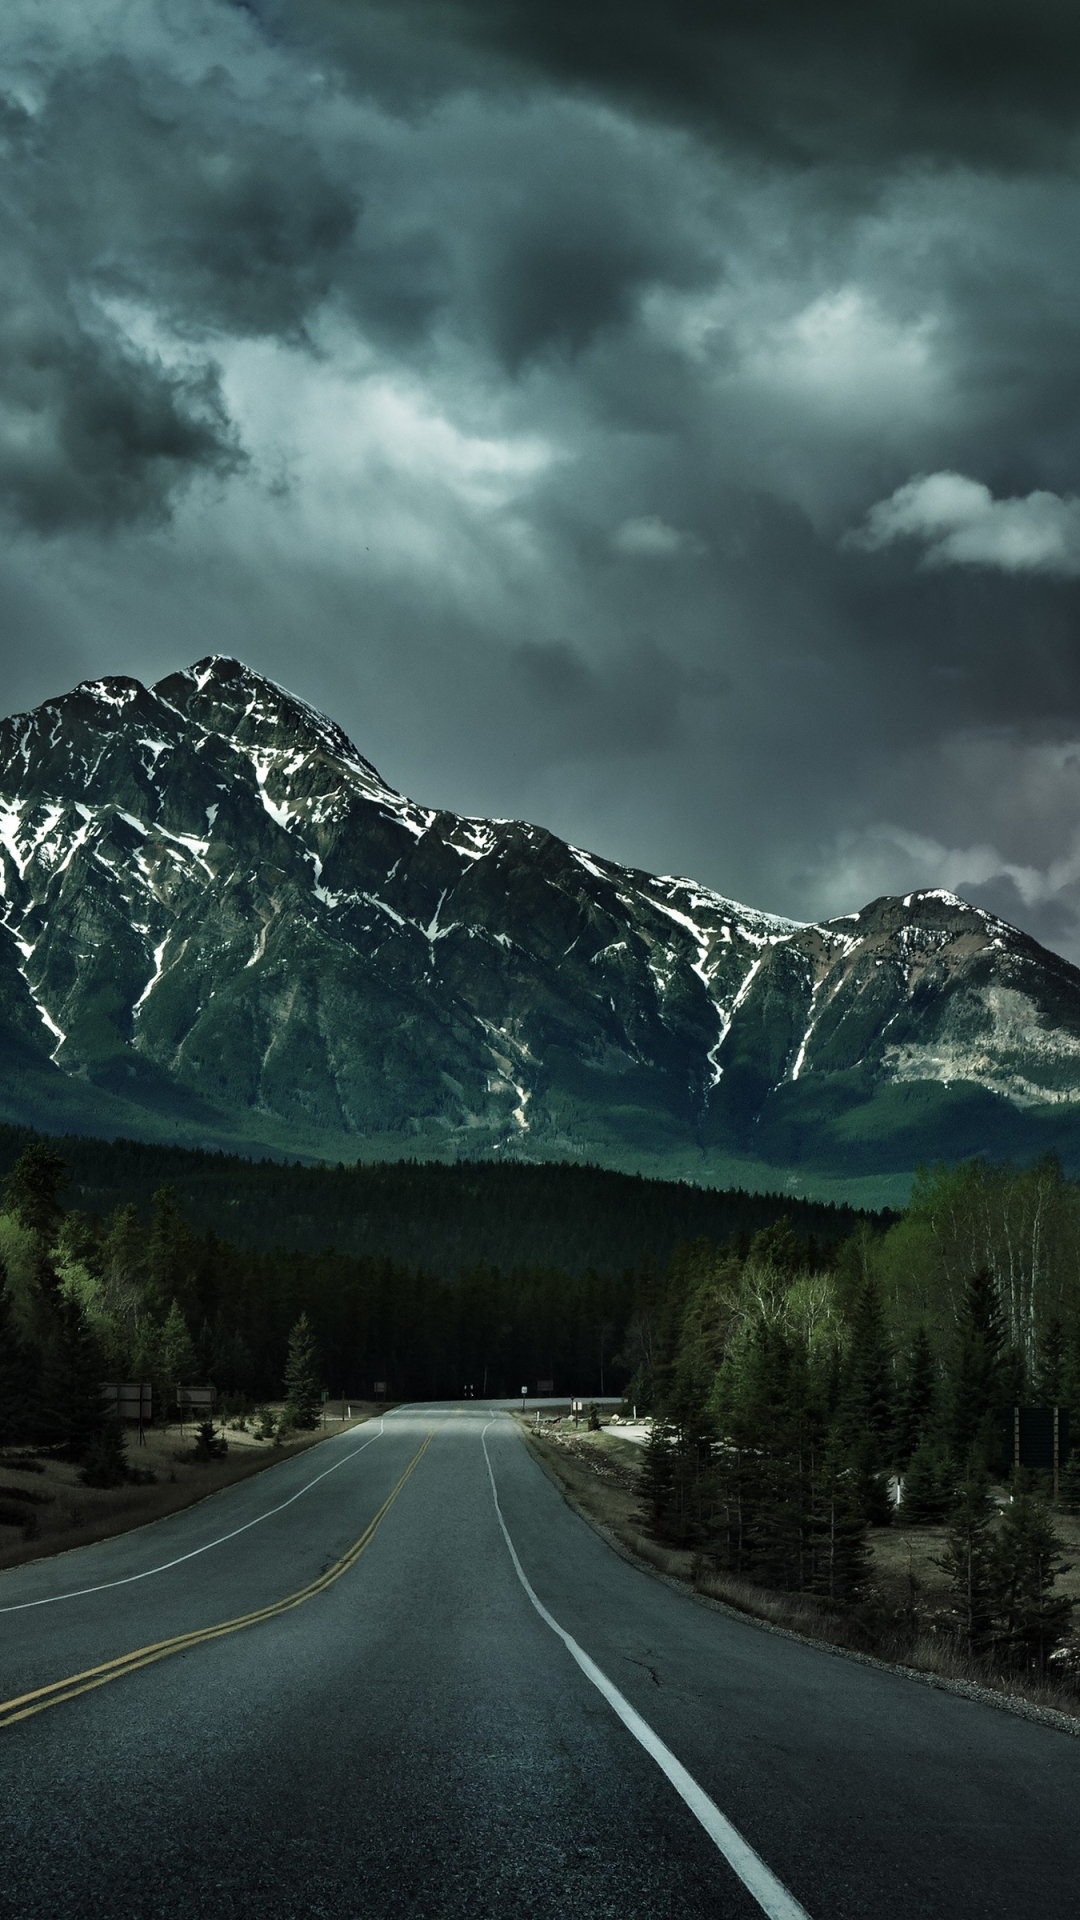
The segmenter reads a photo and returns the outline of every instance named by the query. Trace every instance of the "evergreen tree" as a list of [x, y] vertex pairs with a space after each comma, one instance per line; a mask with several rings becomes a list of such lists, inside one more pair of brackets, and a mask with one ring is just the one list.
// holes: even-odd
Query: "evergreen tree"
[[1009, 1664], [1045, 1674], [1048, 1658], [1067, 1633], [1073, 1606], [1071, 1599], [1055, 1590], [1057, 1577], [1071, 1568], [1062, 1556], [1062, 1543], [1055, 1532], [1049, 1511], [1030, 1494], [1022, 1491], [1005, 1509], [993, 1547], [991, 1566], [996, 1624], [994, 1636], [995, 1653]]
[[944, 1519], [952, 1502], [952, 1493], [947, 1465], [939, 1446], [929, 1439], [923, 1439], [913, 1452], [902, 1482], [902, 1502], [899, 1516], [902, 1524], [917, 1526], [936, 1524]]
[[181, 1299], [186, 1309], [193, 1307], [191, 1269], [193, 1256], [192, 1235], [179, 1210], [174, 1189], [165, 1185], [154, 1193], [146, 1256], [148, 1274], [147, 1304], [154, 1313], [164, 1314], [166, 1301]]
[[1073, 1444], [1065, 1465], [1060, 1474], [1059, 1503], [1062, 1509], [1070, 1514], [1080, 1512], [1080, 1442]]
[[16, 1328], [6, 1287], [6, 1277], [0, 1264], [0, 1445], [20, 1445], [34, 1438], [39, 1418], [40, 1362], [36, 1353], [20, 1337]]
[[63, 1213], [59, 1195], [70, 1179], [67, 1164], [47, 1141], [37, 1141], [27, 1147], [8, 1176], [5, 1187], [5, 1206], [35, 1237], [42, 1253], [49, 1251], [55, 1243]]
[[669, 1538], [681, 1545], [699, 1545], [710, 1529], [716, 1496], [713, 1452], [717, 1429], [708, 1404], [713, 1380], [713, 1365], [697, 1325], [684, 1326], [684, 1336], [674, 1368], [666, 1416], [674, 1438], [667, 1524]]
[[742, 1569], [767, 1586], [799, 1591], [809, 1578], [810, 1479], [815, 1443], [820, 1438], [805, 1350], [779, 1325], [761, 1318], [747, 1340], [735, 1384], [735, 1396], [725, 1436], [740, 1454], [742, 1489]]
[[965, 1288], [952, 1370], [949, 1433], [952, 1456], [960, 1468], [973, 1459], [984, 1472], [996, 1463], [999, 1449], [995, 1419], [1008, 1391], [1005, 1341], [995, 1283], [985, 1267], [972, 1274]]
[[660, 1540], [670, 1540], [675, 1479], [675, 1432], [663, 1417], [655, 1417], [645, 1445], [639, 1485], [643, 1502], [642, 1521], [648, 1531]]
[[892, 1352], [876, 1282], [867, 1274], [856, 1295], [850, 1325], [850, 1341], [841, 1384], [841, 1431], [847, 1447], [860, 1447], [880, 1469], [888, 1463], [894, 1421]]
[[317, 1370], [315, 1339], [306, 1315], [302, 1313], [290, 1333], [284, 1378], [286, 1395], [284, 1412], [288, 1425], [307, 1431], [319, 1425], [321, 1394]]
[[936, 1563], [948, 1578], [957, 1636], [969, 1653], [977, 1656], [985, 1653], [992, 1639], [995, 1587], [991, 1527], [995, 1512], [984, 1474], [972, 1469], [961, 1482], [949, 1518], [949, 1530], [943, 1555]]
[[836, 1606], [851, 1606], [864, 1597], [869, 1582], [870, 1556], [866, 1527], [853, 1486], [853, 1476], [835, 1433], [826, 1445], [814, 1474], [812, 1492], [813, 1566], [811, 1589]]
[[934, 1425], [936, 1406], [936, 1368], [929, 1336], [924, 1325], [920, 1324], [915, 1329], [907, 1356], [898, 1394], [892, 1452], [896, 1464], [901, 1473], [907, 1468], [920, 1444], [928, 1438]]
[[100, 1349], [76, 1304], [61, 1295], [56, 1305], [55, 1328], [44, 1358], [41, 1393], [41, 1439], [58, 1445], [65, 1458], [80, 1464], [85, 1461], [109, 1424], [116, 1424], [101, 1390], [104, 1374]]
[[226, 1456], [228, 1451], [228, 1443], [223, 1434], [216, 1434], [213, 1418], [207, 1418], [199, 1424], [194, 1451], [194, 1458], [201, 1462], [209, 1462]]
[[177, 1300], [174, 1297], [161, 1331], [158, 1347], [162, 1384], [167, 1392], [180, 1385], [193, 1383], [196, 1369], [196, 1356], [186, 1321]]
[[121, 1421], [109, 1413], [85, 1448], [82, 1456], [83, 1462], [79, 1477], [83, 1484], [100, 1488], [111, 1488], [124, 1484], [130, 1477], [126, 1453], [126, 1441]]
[[894, 1516], [894, 1506], [887, 1475], [881, 1470], [879, 1444], [876, 1436], [866, 1433], [848, 1455], [851, 1472], [852, 1499], [863, 1521], [874, 1527], [890, 1526]]

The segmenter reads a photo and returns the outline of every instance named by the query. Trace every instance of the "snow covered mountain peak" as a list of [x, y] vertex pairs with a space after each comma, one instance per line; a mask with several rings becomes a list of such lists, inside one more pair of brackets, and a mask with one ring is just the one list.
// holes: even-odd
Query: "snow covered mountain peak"
[[148, 688], [125, 676], [101, 677], [0, 724], [0, 1041], [28, 1072], [98, 1091], [102, 1115], [122, 1100], [126, 1131], [182, 1126], [205, 1137], [288, 1142], [401, 1141], [401, 1150], [584, 1152], [620, 1157], [744, 1150], [822, 1099], [874, 1099], [875, 1089], [965, 1085], [1029, 1109], [1080, 1102], [1080, 974], [1013, 928], [939, 888], [876, 900], [855, 914], [809, 925], [753, 910], [687, 878], [651, 875], [594, 855], [526, 822], [470, 819], [418, 805], [393, 790], [334, 722], [236, 659], [212, 655]]

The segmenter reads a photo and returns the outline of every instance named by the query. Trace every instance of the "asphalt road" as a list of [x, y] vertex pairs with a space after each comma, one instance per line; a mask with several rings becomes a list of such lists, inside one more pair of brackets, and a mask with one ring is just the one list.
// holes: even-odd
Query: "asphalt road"
[[[568, 1509], [507, 1418], [471, 1404], [407, 1409], [340, 1437], [149, 1529], [0, 1575], [0, 1701], [23, 1703], [0, 1710], [0, 1915], [272, 1920], [293, 1917], [581, 1916], [581, 1920], [752, 1920], [768, 1909], [820, 1920], [946, 1916], [948, 1920], [1075, 1920], [1080, 1908], [1080, 1739], [729, 1620], [623, 1562]], [[764, 1908], [683, 1796], [711, 1802], [730, 1855], [743, 1840]], [[253, 1622], [208, 1638], [208, 1630], [255, 1614]], [[590, 1659], [617, 1703], [598, 1690]]]

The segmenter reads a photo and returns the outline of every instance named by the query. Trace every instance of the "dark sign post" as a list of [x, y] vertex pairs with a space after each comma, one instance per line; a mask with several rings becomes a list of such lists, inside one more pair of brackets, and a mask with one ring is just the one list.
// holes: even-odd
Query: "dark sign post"
[[183, 1435], [186, 1410], [192, 1412], [204, 1412], [212, 1417], [216, 1395], [213, 1386], [176, 1386], [176, 1403], [180, 1416], [181, 1437]]
[[144, 1426], [152, 1421], [153, 1414], [152, 1399], [152, 1385], [148, 1382], [111, 1382], [102, 1384], [102, 1395], [110, 1404], [117, 1419], [138, 1423], [138, 1444], [145, 1444]]
[[554, 1392], [554, 1379], [548, 1379], [537, 1381], [537, 1391], [540, 1396], [551, 1396]]
[[527, 1394], [527, 1386], [523, 1385], [521, 1389], [522, 1405], [522, 1412], [525, 1413], [525, 1405]]
[[373, 1382], [376, 1401], [381, 1403], [387, 1397], [387, 1388], [388, 1384], [385, 1380]]

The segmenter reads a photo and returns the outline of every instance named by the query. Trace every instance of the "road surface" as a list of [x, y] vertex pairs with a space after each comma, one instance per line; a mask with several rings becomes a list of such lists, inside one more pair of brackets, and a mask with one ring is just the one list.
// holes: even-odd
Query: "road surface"
[[762, 1913], [816, 1919], [1075, 1920], [1080, 1907], [1080, 1739], [762, 1631], [708, 1609], [620, 1559], [566, 1506], [507, 1416], [474, 1403], [401, 1409], [135, 1534], [0, 1574], [0, 1828], [0, 1915], [235, 1920], [579, 1916], [584, 1920], [756, 1920]]

